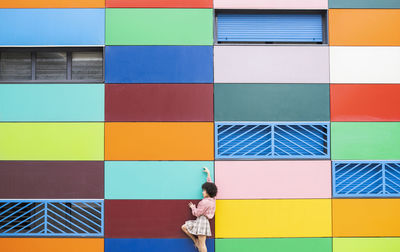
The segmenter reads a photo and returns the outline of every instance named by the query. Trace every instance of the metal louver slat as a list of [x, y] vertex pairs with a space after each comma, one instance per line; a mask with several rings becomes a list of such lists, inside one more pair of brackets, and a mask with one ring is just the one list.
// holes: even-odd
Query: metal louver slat
[[5, 236], [102, 236], [104, 232], [104, 226], [103, 222], [104, 216], [103, 205], [103, 201], [70, 201], [28, 200], [2, 200], [0, 203], [0, 237]]
[[316, 159], [329, 158], [329, 124], [325, 123], [238, 123], [215, 123], [215, 144], [216, 159], [288, 159], [292, 158], [309, 159]]
[[336, 161], [332, 163], [333, 191], [333, 196], [336, 197], [400, 197], [400, 162], [386, 161]]
[[321, 13], [304, 14], [298, 13], [289, 14], [289, 13], [276, 14], [268, 13], [264, 14], [260, 13], [247, 14], [233, 13], [219, 13], [217, 16], [217, 38], [218, 42], [309, 42], [319, 43], [323, 42], [323, 18]]

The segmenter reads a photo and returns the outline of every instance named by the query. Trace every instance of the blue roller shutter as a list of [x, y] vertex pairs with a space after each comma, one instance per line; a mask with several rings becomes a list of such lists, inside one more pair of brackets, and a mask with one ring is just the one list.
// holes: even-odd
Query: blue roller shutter
[[219, 13], [217, 16], [217, 38], [218, 42], [302, 42], [323, 42], [323, 17], [321, 13], [299, 14], [294, 13], [288, 14], [263, 14], [259, 13], [249, 14], [250, 13], [243, 14]]

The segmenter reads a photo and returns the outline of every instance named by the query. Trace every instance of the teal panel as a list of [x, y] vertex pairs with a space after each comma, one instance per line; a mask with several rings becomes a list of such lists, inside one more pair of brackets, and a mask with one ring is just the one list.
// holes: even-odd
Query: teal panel
[[394, 8], [400, 8], [400, 1], [398, 0], [329, 0], [329, 8], [389, 8], [387, 9]]
[[202, 168], [204, 165], [210, 169], [212, 175], [214, 172], [214, 165], [212, 161], [105, 161], [105, 198], [108, 199], [202, 199], [202, 194], [201, 185], [205, 182], [207, 177]]
[[329, 84], [214, 84], [215, 121], [330, 121], [329, 96]]
[[37, 121], [104, 121], [104, 84], [0, 84], [0, 121], [28, 121], [32, 122]]

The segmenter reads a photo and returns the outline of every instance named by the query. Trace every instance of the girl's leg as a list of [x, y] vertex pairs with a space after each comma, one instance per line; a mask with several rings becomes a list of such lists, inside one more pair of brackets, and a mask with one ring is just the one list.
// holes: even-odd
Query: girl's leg
[[206, 236], [204, 235], [200, 235], [198, 236], [199, 250], [201, 252], [207, 252], [206, 241]]
[[194, 243], [197, 248], [198, 246], [198, 241], [194, 235], [190, 233], [189, 232], [186, 227], [187, 226], [183, 225], [181, 227], [184, 233], [191, 238]]

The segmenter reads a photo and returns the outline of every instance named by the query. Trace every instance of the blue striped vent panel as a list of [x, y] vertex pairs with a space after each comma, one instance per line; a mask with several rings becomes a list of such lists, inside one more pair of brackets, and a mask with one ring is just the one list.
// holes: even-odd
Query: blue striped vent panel
[[287, 42], [295, 43], [297, 42], [312, 43], [322, 43], [324, 40], [324, 35], [323, 14], [318, 12], [314, 13], [281, 13], [277, 14], [271, 13], [260, 13], [256, 12], [252, 13], [222, 13], [217, 13], [217, 38], [218, 42]]
[[103, 236], [104, 232], [104, 212], [103, 201], [50, 201], [32, 200], [2, 200], [0, 203], [0, 236], [78, 236]]
[[281, 123], [221, 123], [215, 123], [215, 144], [216, 159], [295, 159], [325, 159], [329, 158], [329, 123], [289, 123], [285, 124]]
[[333, 163], [333, 197], [400, 197], [400, 161], [396, 162], [390, 161], [337, 161]]

